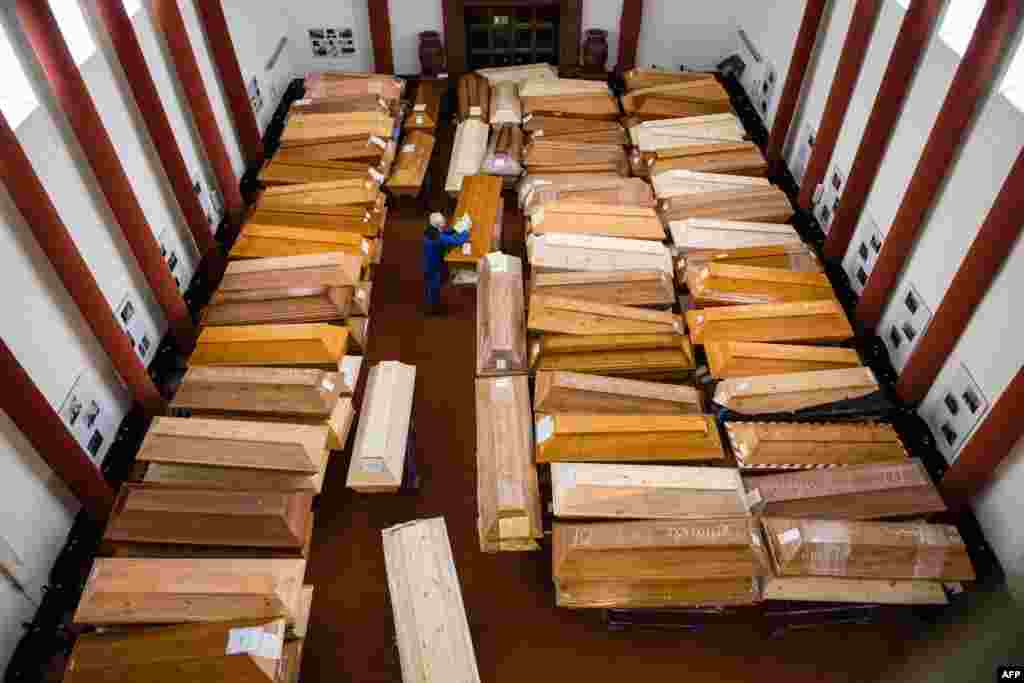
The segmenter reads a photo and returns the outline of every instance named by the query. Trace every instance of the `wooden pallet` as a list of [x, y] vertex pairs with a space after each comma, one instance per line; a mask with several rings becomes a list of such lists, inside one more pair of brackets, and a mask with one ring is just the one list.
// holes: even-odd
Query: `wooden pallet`
[[199, 336], [195, 350], [189, 360], [190, 366], [201, 365], [240, 365], [303, 367], [318, 367], [326, 369], [337, 369], [338, 364], [347, 352], [350, 334], [348, 328], [321, 323], [282, 325], [273, 324], [259, 325], [211, 327], [203, 329]]
[[347, 487], [363, 493], [395, 493], [403, 481], [407, 441], [412, 417], [413, 396], [416, 371], [415, 367], [394, 361], [384, 361], [370, 368], [363, 404], [363, 414], [357, 429], [346, 483]]
[[721, 460], [725, 457], [714, 417], [698, 415], [618, 415], [556, 414], [537, 416], [535, 428], [537, 462], [677, 462]]
[[711, 375], [716, 378], [736, 378], [850, 368], [860, 367], [862, 363], [856, 350], [844, 348], [731, 341], [705, 343], [705, 350]]
[[739, 413], [751, 415], [792, 412], [808, 408], [822, 406], [840, 401], [863, 397], [881, 391], [871, 369], [864, 367], [849, 368], [821, 370], [725, 379], [717, 385], [713, 399], [715, 403]]
[[686, 319], [691, 341], [695, 346], [725, 341], [795, 342], [805, 343], [822, 342], [841, 342], [850, 339], [854, 333], [841, 306], [834, 300], [828, 301], [743, 305], [686, 311]]
[[557, 414], [646, 414], [650, 415], [675, 414], [703, 414], [701, 393], [692, 387], [560, 371], [539, 371], [536, 376], [536, 384], [534, 396], [534, 408], [538, 413]]
[[726, 423], [725, 430], [741, 468], [807, 469], [876, 463], [905, 462], [908, 455], [898, 435], [891, 425], [876, 423], [836, 423], [734, 422]]

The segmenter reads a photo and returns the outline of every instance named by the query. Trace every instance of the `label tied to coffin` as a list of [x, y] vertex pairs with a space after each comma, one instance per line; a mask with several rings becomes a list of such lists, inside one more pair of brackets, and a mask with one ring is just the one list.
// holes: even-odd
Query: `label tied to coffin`
[[468, 256], [472, 254], [472, 243], [468, 242], [462, 245], [462, 254]]
[[361, 464], [362, 471], [376, 473], [382, 473], [385, 469], [383, 460], [379, 458], [367, 458]]
[[362, 251], [365, 255], [369, 255], [369, 243], [367, 240], [363, 240], [361, 246]]
[[785, 545], [800, 542], [801, 536], [799, 528], [791, 528], [777, 535], [780, 544]]
[[300, 99], [295, 102], [295, 104], [302, 106], [304, 105], [308, 105], [312, 103], [312, 99]]
[[321, 382], [321, 388], [328, 392], [333, 392], [336, 386], [334, 382], [330, 379], [325, 377]]
[[469, 116], [482, 116], [482, 110], [480, 106], [471, 106], [469, 110]]
[[473, 225], [471, 215], [467, 212], [460, 217], [455, 223], [454, 228], [455, 232], [464, 233], [470, 231]]
[[544, 135], [544, 129], [540, 129], [533, 132], [533, 136], [536, 137], [543, 137]]
[[378, 98], [378, 104], [381, 108], [386, 109], [388, 108], [388, 105], [386, 101], [382, 98]]
[[536, 440], [538, 444], [546, 441], [552, 437], [554, 432], [554, 418], [551, 416], [545, 416], [537, 421], [535, 429], [536, 433]]
[[416, 148], [416, 144], [407, 144], [402, 147], [402, 152], [405, 153], [411, 153], [415, 152]]
[[375, 135], [370, 137], [369, 142], [381, 148], [382, 149], [386, 149], [387, 145], [385, 141], [378, 136]]
[[507, 162], [507, 159], [501, 156], [497, 156], [494, 160], [494, 166], [500, 168], [505, 166]]
[[424, 125], [425, 120], [423, 115], [421, 114], [417, 114], [415, 118], [416, 125], [420, 126]]
[[367, 170], [372, 179], [379, 184], [384, 183], [385, 178], [383, 174], [375, 169], [371, 168]]
[[344, 356], [340, 365], [340, 369], [343, 375], [346, 387], [354, 388], [356, 383], [356, 377], [358, 368], [360, 364], [359, 356]]
[[225, 655], [250, 654], [257, 657], [273, 659], [280, 659], [283, 651], [283, 638], [278, 634], [266, 631], [260, 627], [249, 627], [229, 629], [228, 640], [225, 651]]
[[524, 124], [529, 122], [533, 118], [534, 114], [530, 113], [524, 116], [522, 120]]
[[673, 326], [677, 334], [684, 335], [685, 333], [685, 327], [682, 321], [678, 319], [673, 322]]
[[419, 103], [414, 106], [413, 111], [416, 112], [425, 112], [426, 110], [427, 105], [424, 103]]
[[356, 298], [361, 301], [366, 299], [366, 291], [361, 289], [356, 292]]
[[448, 78], [448, 74], [449, 73], [445, 72], [437, 75], [437, 78], [440, 79], [446, 79]]
[[505, 255], [500, 252], [491, 252], [485, 256], [488, 267], [492, 273], [502, 273], [507, 272]]
[[545, 212], [543, 207], [536, 209], [531, 218], [531, 221], [534, 226], [537, 226], [543, 223], [545, 219]]
[[503, 370], [507, 369], [508, 365], [508, 361], [504, 359], [498, 359], [496, 362], [496, 366], [498, 370]]
[[[512, 386], [512, 382], [511, 378], [500, 378], [495, 380], [495, 387], [502, 389], [510, 388]], [[503, 364], [506, 362], [503, 360], [499, 360], [498, 363]]]

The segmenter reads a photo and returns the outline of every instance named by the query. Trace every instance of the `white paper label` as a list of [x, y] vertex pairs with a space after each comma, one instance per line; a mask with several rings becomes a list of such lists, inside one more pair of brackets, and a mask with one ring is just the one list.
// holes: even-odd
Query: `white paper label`
[[446, 72], [438, 74], [437, 78], [440, 79], [446, 79], [448, 78], [448, 74], [449, 73]]
[[272, 659], [280, 659], [283, 649], [283, 639], [279, 634], [268, 632], [259, 627], [230, 629], [225, 655], [246, 654]]
[[506, 263], [504, 256], [501, 252], [493, 252], [485, 255], [489, 269], [494, 273], [503, 273], [507, 271], [505, 267]]
[[[498, 388], [507, 388], [511, 386], [512, 379], [508, 378], [502, 378], [495, 380], [495, 386]], [[504, 363], [504, 360], [499, 360], [498, 363]]]
[[536, 440], [538, 444], [546, 441], [553, 436], [554, 428], [554, 420], [552, 416], [545, 416], [536, 422]]
[[386, 109], [388, 108], [388, 105], [386, 101], [382, 98], [378, 98], [378, 103], [381, 108]]
[[537, 210], [531, 217], [532, 224], [536, 226], [542, 224], [545, 219], [545, 212], [543, 207]]
[[532, 119], [534, 115], [531, 113], [524, 115], [523, 119], [523, 123], [527, 123]]
[[494, 166], [497, 167], [504, 167], [507, 161], [505, 158], [501, 157], [496, 157], [494, 160]]
[[358, 290], [356, 293], [356, 298], [361, 301], [365, 299], [366, 298], [366, 294], [365, 290]]
[[324, 378], [321, 383], [321, 387], [326, 391], [333, 392], [336, 386], [334, 382], [328, 378]]
[[424, 103], [419, 103], [414, 106], [413, 111], [416, 112], [425, 112], [426, 110], [427, 105]]
[[508, 365], [507, 360], [503, 359], [498, 359], [496, 362], [496, 366], [498, 370], [503, 370], [507, 369]]
[[367, 240], [363, 240], [361, 246], [362, 252], [366, 255], [370, 254], [369, 253], [369, 243]]
[[468, 256], [472, 254], [472, 244], [468, 242], [462, 245], [462, 253]]
[[420, 125], [418, 126], [424, 125], [424, 116], [420, 114], [417, 114], [415, 118], [416, 125]]
[[385, 179], [383, 174], [376, 170], [372, 168], [368, 169], [369, 174], [373, 180], [379, 184], [383, 183]]
[[799, 541], [801, 537], [800, 530], [797, 528], [791, 528], [777, 535], [780, 543], [785, 544], [794, 543]]
[[544, 135], [544, 129], [540, 129], [533, 132], [533, 136], [536, 137], [543, 137]]
[[471, 106], [469, 110], [469, 116], [482, 116], [482, 110], [480, 106]]
[[384, 471], [384, 464], [382, 460], [376, 459], [371, 460], [367, 460], [362, 463], [362, 470], [368, 472], [379, 473]]
[[300, 99], [295, 102], [295, 104], [300, 105], [308, 105], [312, 103], [312, 99]]
[[385, 141], [381, 138], [377, 136], [370, 136], [370, 143], [378, 146], [382, 149], [386, 149], [387, 145]]
[[415, 152], [416, 148], [416, 144], [407, 144], [403, 146], [402, 151], [404, 153], [410, 153]]
[[353, 356], [344, 356], [340, 365], [340, 369], [344, 378], [345, 385], [350, 388], [355, 388], [356, 380], [357, 371], [361, 364], [359, 357]]

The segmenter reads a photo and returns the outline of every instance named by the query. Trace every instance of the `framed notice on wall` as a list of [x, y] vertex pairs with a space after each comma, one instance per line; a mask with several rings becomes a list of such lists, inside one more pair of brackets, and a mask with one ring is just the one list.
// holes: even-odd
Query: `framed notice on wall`
[[330, 59], [347, 58], [353, 56], [356, 51], [354, 43], [354, 33], [351, 28], [325, 27], [308, 28], [308, 33], [313, 57]]

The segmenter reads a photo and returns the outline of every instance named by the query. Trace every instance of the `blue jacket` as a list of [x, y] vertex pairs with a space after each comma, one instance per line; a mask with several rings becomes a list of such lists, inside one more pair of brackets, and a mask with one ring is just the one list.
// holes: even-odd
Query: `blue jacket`
[[424, 233], [423, 251], [424, 277], [427, 282], [439, 284], [444, 267], [444, 259], [450, 249], [460, 246], [467, 242], [470, 236], [469, 231], [459, 233], [449, 229], [440, 232], [440, 239], [432, 240]]

